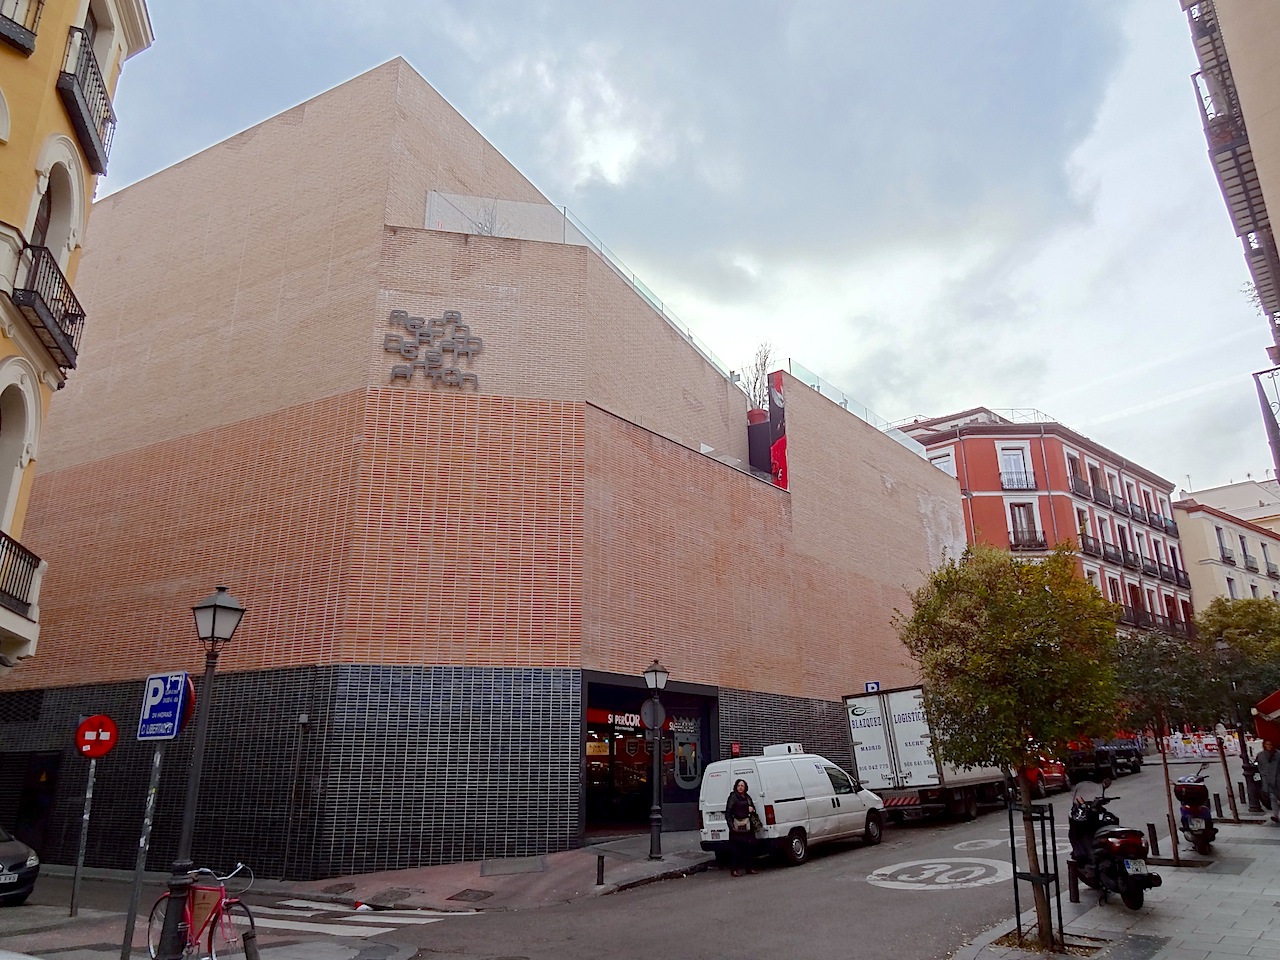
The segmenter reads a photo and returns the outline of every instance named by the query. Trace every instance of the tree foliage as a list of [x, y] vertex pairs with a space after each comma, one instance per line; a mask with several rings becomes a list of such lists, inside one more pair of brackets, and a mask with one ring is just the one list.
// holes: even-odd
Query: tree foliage
[[1203, 656], [1213, 664], [1207, 693], [1211, 699], [1210, 710], [1216, 713], [1210, 720], [1233, 716], [1236, 702], [1247, 708], [1280, 688], [1280, 602], [1267, 598], [1230, 599], [1219, 597], [1212, 601], [1197, 617], [1198, 634]]
[[945, 562], [912, 596], [912, 615], [899, 615], [897, 623], [902, 640], [920, 666], [934, 743], [943, 759], [960, 766], [999, 765], [1021, 770], [1038, 749], [1063, 750], [1069, 741], [1091, 735], [1109, 735], [1115, 727], [1117, 690], [1114, 662], [1117, 610], [1077, 573], [1071, 550], [1064, 545], [1042, 560], [1022, 559], [987, 546], [972, 546], [957, 560]]
[[1211, 724], [1218, 718], [1213, 693], [1214, 660], [1202, 641], [1187, 635], [1175, 636], [1156, 631], [1124, 630], [1117, 636], [1116, 667], [1122, 725], [1131, 728], [1151, 727], [1159, 730], [1165, 723]]

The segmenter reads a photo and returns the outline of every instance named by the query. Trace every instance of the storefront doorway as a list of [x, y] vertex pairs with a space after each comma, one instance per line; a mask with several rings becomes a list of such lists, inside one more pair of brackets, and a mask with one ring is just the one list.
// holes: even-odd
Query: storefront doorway
[[[585, 825], [588, 833], [626, 832], [648, 828], [652, 797], [652, 743], [640, 721], [640, 708], [648, 693], [644, 688], [588, 682], [585, 740]], [[715, 697], [668, 689], [661, 698], [668, 716], [663, 735], [663, 823], [666, 830], [693, 829], [697, 822], [697, 801], [704, 767], [715, 757], [712, 735]]]

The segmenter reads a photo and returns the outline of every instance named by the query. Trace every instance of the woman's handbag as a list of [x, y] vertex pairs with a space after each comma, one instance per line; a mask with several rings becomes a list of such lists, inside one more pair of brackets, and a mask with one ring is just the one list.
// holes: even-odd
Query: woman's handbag
[[732, 818], [732, 830], [735, 832], [746, 832], [752, 829], [751, 820], [748, 818]]

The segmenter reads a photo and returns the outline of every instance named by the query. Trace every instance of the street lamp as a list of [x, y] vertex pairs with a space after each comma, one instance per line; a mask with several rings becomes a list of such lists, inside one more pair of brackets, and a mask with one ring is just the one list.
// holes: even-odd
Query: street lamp
[[160, 944], [157, 954], [158, 960], [180, 960], [184, 957], [186, 903], [193, 882], [189, 874], [192, 868], [191, 852], [204, 749], [213, 701], [214, 673], [221, 648], [230, 641], [245, 611], [244, 605], [227, 593], [227, 587], [218, 586], [215, 593], [192, 608], [198, 637], [206, 652], [204, 680], [200, 693], [203, 703], [197, 712], [195, 737], [189, 772], [177, 858], [173, 863], [168, 883], [170, 898], [165, 914]]
[[665, 722], [665, 712], [660, 702], [660, 694], [665, 688], [670, 672], [656, 659], [643, 673], [646, 685], [652, 693], [651, 699], [645, 706], [645, 723], [652, 733], [653, 761], [651, 778], [653, 782], [651, 811], [650, 816], [651, 836], [649, 860], [661, 860], [662, 796], [662, 729]]

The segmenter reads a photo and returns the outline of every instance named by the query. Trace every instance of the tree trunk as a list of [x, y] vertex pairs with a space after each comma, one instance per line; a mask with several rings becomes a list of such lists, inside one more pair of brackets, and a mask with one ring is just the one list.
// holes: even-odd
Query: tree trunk
[[1172, 853], [1172, 859], [1175, 867], [1180, 866], [1180, 860], [1178, 822], [1176, 818], [1171, 796], [1171, 783], [1165, 744], [1164, 730], [1169, 729], [1161, 714], [1158, 719], [1159, 731], [1159, 743], [1165, 786], [1164, 792], [1168, 809], [1169, 823], [1171, 831], [1170, 842]]
[[[1041, 867], [1035, 825], [1031, 812], [1031, 785], [1024, 767], [1018, 767], [1017, 772], [1019, 792], [1023, 814], [1023, 823], [1028, 872], [1037, 875], [1041, 873]], [[1057, 950], [1058, 945], [1054, 935], [1050, 905], [1046, 885], [1038, 883], [1033, 883], [1033, 896], [1037, 921], [1038, 938], [1042, 948], [1046, 950]], [[1051, 838], [1052, 842], [1056, 844], [1056, 838]]]

